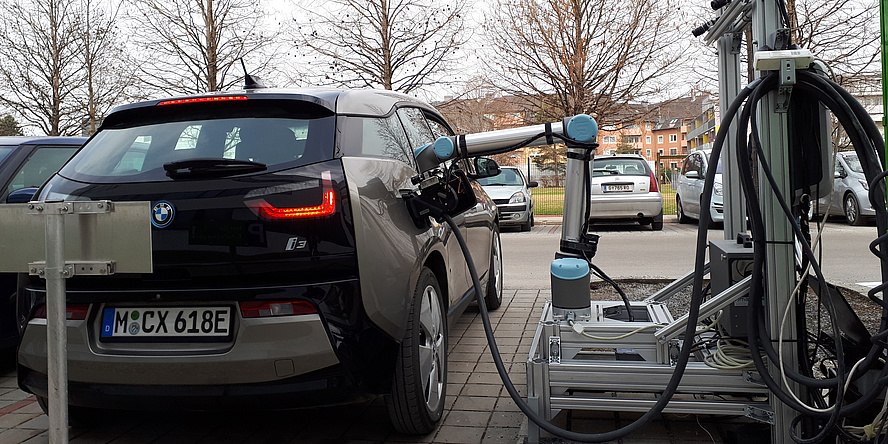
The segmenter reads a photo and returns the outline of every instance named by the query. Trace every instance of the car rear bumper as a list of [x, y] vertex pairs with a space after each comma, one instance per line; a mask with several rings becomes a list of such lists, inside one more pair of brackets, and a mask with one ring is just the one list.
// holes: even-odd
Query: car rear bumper
[[[319, 313], [272, 317], [244, 318], [235, 304], [231, 338], [220, 341], [111, 342], [100, 339], [102, 303], [91, 303], [86, 320], [67, 320], [68, 381], [80, 393], [70, 401], [75, 405], [91, 406], [118, 405], [122, 408], [180, 403], [195, 408], [210, 408], [223, 403], [216, 398], [232, 395], [224, 404], [237, 407], [246, 394], [266, 398], [258, 403], [270, 408], [333, 403], [387, 393], [391, 386], [391, 376], [397, 356], [398, 344], [368, 320], [362, 308], [356, 282], [346, 282], [279, 289], [279, 293], [309, 294]], [[19, 384], [22, 389], [42, 396], [45, 391], [45, 377], [47, 370], [46, 319], [35, 318], [30, 320], [24, 331], [18, 353]], [[287, 394], [295, 398], [284, 405], [277, 404]], [[224, 301], [225, 291], [221, 289], [216, 297]]]
[[644, 218], [651, 218], [662, 214], [663, 206], [663, 199], [661, 194], [657, 193], [647, 193], [635, 195], [620, 194], [608, 195], [594, 195], [590, 200], [590, 219], [621, 219]]
[[[142, 386], [127, 384], [103, 384], [68, 381], [68, 400], [71, 405], [107, 409], [138, 410], [209, 410], [232, 409], [266, 409], [289, 408], [339, 404], [368, 398], [367, 394], [354, 389], [346, 372], [339, 365], [307, 374], [265, 383], [242, 384], [174, 385]], [[42, 397], [48, 397], [47, 374], [19, 366], [19, 384], [28, 387], [30, 392]]]

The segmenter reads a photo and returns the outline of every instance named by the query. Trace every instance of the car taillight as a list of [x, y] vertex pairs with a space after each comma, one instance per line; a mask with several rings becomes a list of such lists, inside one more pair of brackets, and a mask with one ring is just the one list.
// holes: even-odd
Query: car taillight
[[210, 97], [203, 97], [184, 99], [161, 101], [155, 106], [173, 105], [195, 103], [222, 102], [248, 100], [248, 96], [214, 96]]
[[258, 200], [252, 204], [261, 216], [268, 219], [277, 219], [306, 218], [327, 216], [335, 213], [335, 192], [332, 190], [324, 190], [322, 197], [322, 202], [320, 205], [303, 207], [279, 208], [272, 205], [264, 200]]
[[[87, 316], [89, 305], [87, 304], [68, 304], [66, 308], [66, 320], [84, 320]], [[34, 318], [46, 318], [47, 314], [46, 306], [42, 305], [35, 312]]]
[[273, 220], [301, 218], [310, 218], [328, 216], [334, 214], [336, 210], [336, 194], [333, 188], [330, 172], [322, 173], [321, 203], [319, 205], [299, 207], [276, 207], [263, 198], [246, 201], [247, 205], [257, 212], [260, 217]]
[[649, 176], [650, 174], [650, 181], [649, 192], [659, 192], [659, 186], [654, 173], [653, 171], [650, 171]]
[[309, 314], [318, 313], [313, 305], [305, 301], [248, 301], [240, 303], [241, 314], [243, 318], [247, 318], [270, 317]]

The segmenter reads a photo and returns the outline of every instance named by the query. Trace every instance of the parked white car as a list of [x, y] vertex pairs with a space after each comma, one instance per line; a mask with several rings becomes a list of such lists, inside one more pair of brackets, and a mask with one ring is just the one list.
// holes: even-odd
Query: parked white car
[[700, 220], [702, 216], [708, 216], [713, 223], [722, 223], [724, 219], [722, 176], [721, 161], [717, 162], [711, 203], [708, 209], [701, 209], [702, 195], [706, 173], [709, 167], [711, 150], [701, 150], [690, 153], [683, 162], [680, 174], [677, 180], [676, 191], [676, 212], [679, 223], [690, 223], [693, 219]]
[[538, 183], [534, 181], [529, 181], [525, 178], [524, 174], [519, 168], [507, 166], [501, 166], [501, 173], [496, 176], [477, 179], [484, 190], [496, 203], [499, 213], [499, 226], [505, 226], [518, 225], [521, 231], [529, 231], [534, 224], [533, 202], [530, 188], [537, 187]]
[[608, 156], [596, 156], [592, 163], [590, 209], [590, 221], [613, 220], [636, 220], [643, 225], [650, 225], [655, 232], [663, 229], [663, 199], [653, 171], [642, 156], [634, 154], [616, 154]]

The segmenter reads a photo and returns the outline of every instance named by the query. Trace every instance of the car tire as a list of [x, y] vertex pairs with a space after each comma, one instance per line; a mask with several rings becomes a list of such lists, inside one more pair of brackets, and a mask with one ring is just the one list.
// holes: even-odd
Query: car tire
[[862, 225], [864, 223], [863, 218], [860, 214], [860, 207], [855, 195], [848, 193], [845, 198], [843, 204], [844, 211], [846, 220], [849, 225], [856, 226]]
[[405, 333], [401, 343], [392, 383], [392, 392], [385, 397], [391, 422], [395, 429], [400, 433], [422, 435], [427, 434], [434, 430], [443, 415], [447, 374], [447, 324], [441, 301], [441, 290], [435, 274], [425, 266], [421, 272], [414, 291]]
[[533, 223], [531, 218], [529, 217], [527, 221], [528, 222], [522, 223], [519, 227], [520, 231], [525, 232], [530, 231]]
[[492, 311], [500, 307], [502, 303], [503, 283], [502, 256], [500, 237], [498, 230], [494, 230], [492, 246], [490, 266], [488, 272], [489, 276], [485, 296], [485, 304], [488, 310]]
[[663, 227], [663, 215], [661, 214], [659, 215], [654, 217], [652, 221], [651, 226], [652, 231], [662, 231]]
[[683, 210], [682, 204], [681, 203], [681, 199], [676, 194], [676, 210], [678, 222], [684, 224], [692, 222], [691, 218], [687, 217]]

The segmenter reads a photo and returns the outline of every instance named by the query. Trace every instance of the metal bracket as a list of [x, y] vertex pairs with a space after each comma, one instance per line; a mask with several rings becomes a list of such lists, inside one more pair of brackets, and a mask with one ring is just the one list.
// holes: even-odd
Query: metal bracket
[[792, 88], [796, 83], [795, 61], [792, 59], [782, 59], [780, 62], [780, 68], [779, 72], [780, 78], [775, 107], [775, 112], [782, 113], [786, 113], [788, 110]]
[[744, 381], [762, 386], [766, 386], [761, 376], [757, 371], [752, 371], [750, 370], [743, 373], [743, 377]]
[[561, 353], [560, 336], [549, 336], [549, 352], [548, 363], [561, 363]]
[[732, 54], [740, 54], [742, 49], [742, 40], [743, 36], [742, 33], [732, 33], [731, 36], [730, 48]]
[[63, 202], [37, 202], [28, 204], [28, 214], [41, 214], [47, 211], [58, 212], [62, 214], [102, 214], [109, 213], [114, 211], [113, 202], [106, 200], [98, 201], [85, 201]]
[[[61, 277], [68, 278], [76, 275], [89, 276], [105, 276], [114, 274], [115, 270], [115, 261], [81, 261], [74, 263], [66, 263], [61, 271]], [[44, 277], [46, 273], [45, 261], [29, 263], [29, 274], [37, 276]]]
[[746, 414], [745, 416], [757, 421], [772, 425], [776, 424], [775, 423], [774, 411], [760, 407], [746, 405]]

